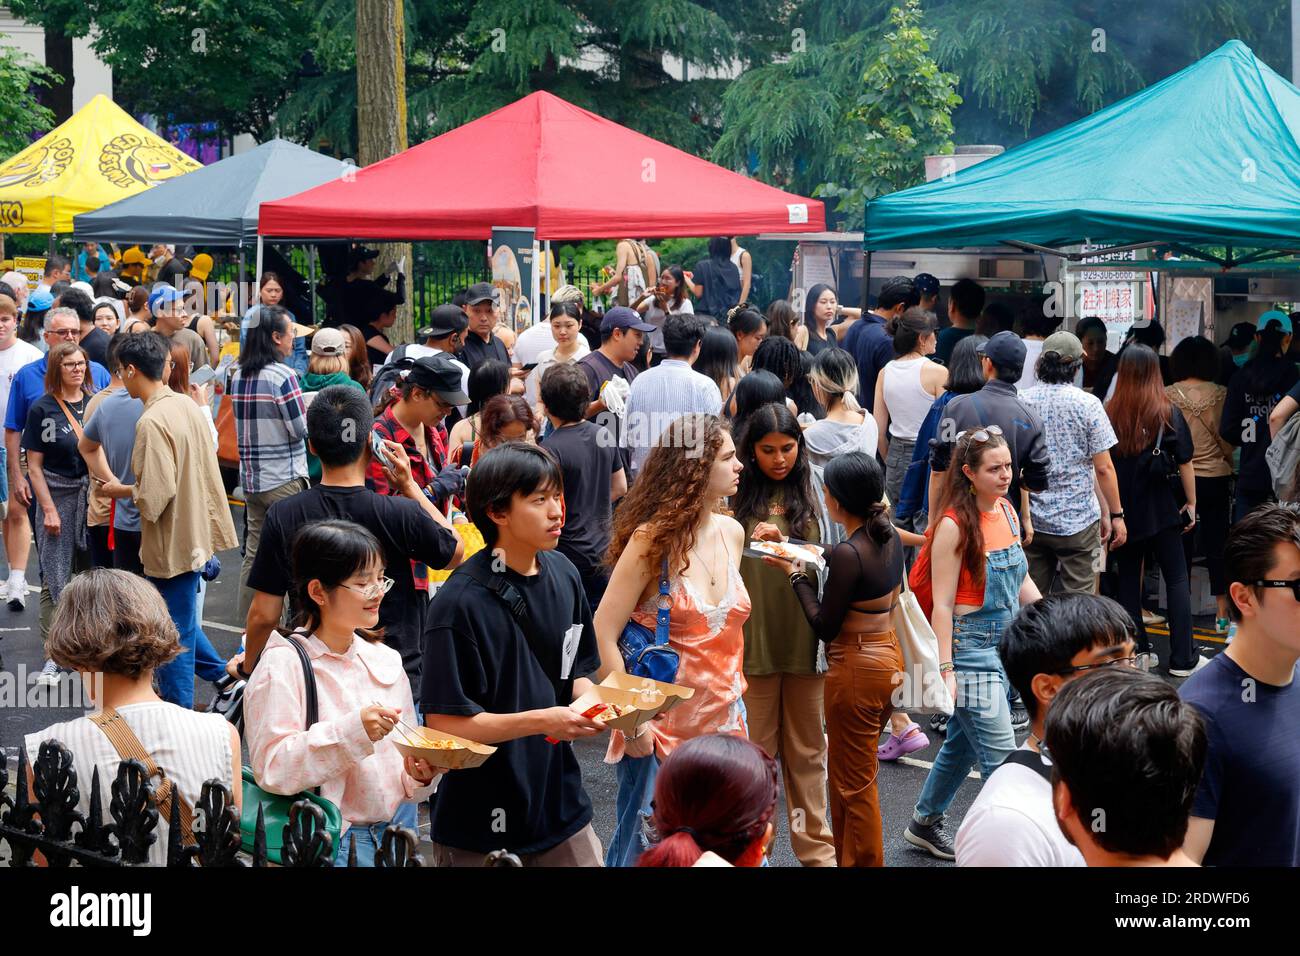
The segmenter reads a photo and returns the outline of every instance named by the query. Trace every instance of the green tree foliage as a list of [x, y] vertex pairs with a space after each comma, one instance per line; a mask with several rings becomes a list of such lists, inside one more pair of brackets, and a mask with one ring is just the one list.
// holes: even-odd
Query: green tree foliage
[[43, 134], [54, 126], [54, 114], [37, 101], [33, 91], [35, 87], [47, 86], [57, 78], [24, 54], [9, 47], [0, 46], [0, 161], [6, 160], [29, 145], [34, 134]]
[[923, 180], [924, 156], [952, 152], [952, 111], [962, 101], [954, 91], [958, 77], [941, 71], [929, 53], [933, 33], [922, 29], [920, 0], [906, 0], [904, 6], [890, 10], [890, 29], [881, 40], [862, 77], [862, 91], [846, 115], [836, 153], [846, 161], [847, 181], [822, 183], [815, 194], [840, 199], [837, 208], [849, 228], [861, 227], [865, 200], [915, 185]]

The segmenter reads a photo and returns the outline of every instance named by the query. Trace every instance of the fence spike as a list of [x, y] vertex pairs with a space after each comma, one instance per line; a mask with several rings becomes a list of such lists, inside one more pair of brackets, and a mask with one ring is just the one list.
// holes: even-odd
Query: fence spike
[[252, 853], [252, 866], [256, 868], [267, 867], [267, 853], [265, 825], [263, 804], [259, 801], [257, 813]]
[[174, 867], [182, 865], [182, 853], [183, 847], [180, 818], [180, 793], [178, 788], [173, 784], [171, 791], [172, 798], [169, 819], [168, 845], [165, 866]]

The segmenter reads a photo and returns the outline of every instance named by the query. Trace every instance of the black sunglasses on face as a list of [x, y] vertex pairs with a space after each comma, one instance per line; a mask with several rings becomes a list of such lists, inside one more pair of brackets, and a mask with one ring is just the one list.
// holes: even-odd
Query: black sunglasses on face
[[1300, 602], [1300, 579], [1292, 580], [1257, 580], [1245, 582], [1250, 587], [1268, 588], [1272, 589], [1283, 588], [1291, 590], [1292, 594], [1296, 601]]

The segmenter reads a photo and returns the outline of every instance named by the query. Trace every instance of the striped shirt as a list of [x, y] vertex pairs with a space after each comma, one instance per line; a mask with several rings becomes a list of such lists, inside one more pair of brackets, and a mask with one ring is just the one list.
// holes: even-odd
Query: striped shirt
[[652, 446], [672, 422], [689, 413], [721, 414], [722, 398], [717, 385], [708, 377], [694, 371], [686, 360], [668, 359], [636, 376], [632, 383], [626, 410], [626, 443], [631, 452], [632, 473], [638, 473]]
[[[237, 755], [232, 753], [230, 725], [221, 715], [197, 712], [161, 701], [127, 704], [116, 709], [149, 754], [176, 785], [192, 809], [197, 805], [203, 783], [213, 778], [232, 788], [239, 787]], [[110, 787], [116, 779], [121, 756], [101, 729], [84, 716], [68, 722], [56, 724], [24, 738], [29, 760], [35, 762], [41, 743], [54, 738], [73, 753], [79, 796], [76, 809], [85, 816], [89, 814], [93, 773], [98, 767], [100, 799], [108, 823], [107, 810], [111, 802]], [[149, 865], [162, 865], [166, 862], [169, 822], [160, 812], [156, 832], [157, 838], [148, 852]]]
[[296, 479], [308, 477], [305, 442], [307, 431], [304, 402], [298, 377], [289, 366], [274, 362], [249, 377], [239, 370], [232, 376], [230, 392], [236, 425], [242, 486], [246, 494], [270, 491]]

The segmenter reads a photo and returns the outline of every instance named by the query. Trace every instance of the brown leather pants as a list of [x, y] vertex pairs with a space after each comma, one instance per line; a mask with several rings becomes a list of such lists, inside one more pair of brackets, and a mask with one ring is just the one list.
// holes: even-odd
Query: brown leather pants
[[877, 783], [879, 738], [893, 709], [894, 674], [903, 670], [904, 664], [895, 633], [891, 630], [873, 634], [841, 634], [826, 647], [830, 667], [825, 682], [825, 707], [828, 738], [828, 775], [832, 831], [839, 867], [883, 866], [882, 823]]

